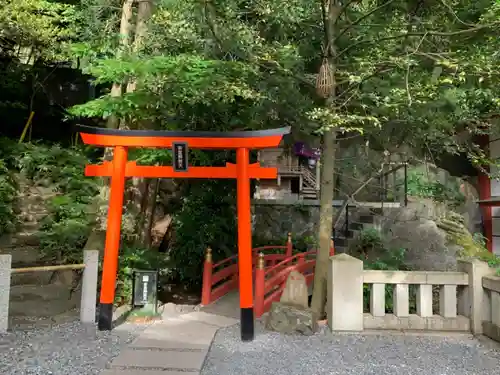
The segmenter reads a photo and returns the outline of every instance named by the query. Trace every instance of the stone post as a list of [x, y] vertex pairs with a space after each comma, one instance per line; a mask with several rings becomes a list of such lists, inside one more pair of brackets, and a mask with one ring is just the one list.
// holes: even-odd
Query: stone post
[[94, 324], [96, 320], [97, 289], [98, 279], [99, 252], [94, 250], [86, 250], [84, 253], [84, 262], [85, 266], [83, 274], [80, 313], [80, 319], [82, 323], [89, 323]]
[[363, 261], [343, 253], [331, 257], [328, 272], [327, 297], [327, 313], [328, 325], [332, 331], [363, 331]]
[[469, 279], [468, 287], [464, 288], [464, 289], [459, 296], [458, 304], [459, 308], [459, 313], [469, 317], [471, 330], [473, 334], [482, 334], [483, 332], [482, 322], [487, 319], [488, 309], [490, 305], [488, 302], [488, 296], [482, 285], [482, 277], [494, 274], [494, 269], [490, 268], [487, 263], [477, 260], [459, 260], [457, 266], [458, 271], [464, 272], [468, 273]]
[[10, 292], [11, 274], [11, 270], [12, 256], [9, 254], [5, 255], [0, 255], [0, 333], [4, 333], [8, 330], [9, 312]]

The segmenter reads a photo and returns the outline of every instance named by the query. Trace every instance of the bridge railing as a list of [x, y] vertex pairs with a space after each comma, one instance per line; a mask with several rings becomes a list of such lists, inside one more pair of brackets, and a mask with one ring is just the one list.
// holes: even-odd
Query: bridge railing
[[305, 275], [308, 286], [312, 283], [314, 275], [315, 258], [316, 250], [312, 251], [300, 253], [285, 259], [269, 268], [265, 268], [265, 255], [260, 253], [255, 278], [255, 317], [261, 317], [270, 307], [272, 302], [279, 301], [289, 274], [293, 271], [299, 272]]
[[[207, 247], [203, 270], [202, 298], [201, 305], [207, 305], [214, 302], [226, 294], [238, 288], [238, 256], [234, 255], [223, 260], [217, 263], [213, 263], [212, 254], [212, 250]], [[258, 247], [252, 249], [254, 274], [255, 276], [255, 267], [257, 263], [258, 254], [266, 252], [264, 258], [266, 266], [270, 267], [280, 262], [287, 257], [291, 256], [293, 252], [293, 244], [290, 232], [286, 245], [273, 245]], [[276, 253], [277, 250], [281, 253]]]
[[[312, 282], [314, 271], [314, 261], [313, 257], [314, 251], [293, 255], [294, 252], [291, 233], [289, 233], [286, 245], [274, 245], [258, 247], [252, 249], [253, 258], [254, 292], [255, 303], [258, 316], [269, 309], [271, 302], [279, 299], [281, 295], [285, 281], [291, 271], [296, 270], [306, 274], [307, 279]], [[208, 305], [230, 292], [238, 288], [238, 256], [234, 255], [215, 264], [212, 260], [212, 252], [209, 247], [206, 253], [203, 272], [202, 299], [201, 304]], [[333, 240], [331, 244], [330, 254], [334, 255]], [[258, 284], [264, 282], [264, 293]], [[265, 276], [262, 275], [262, 270], [266, 270]]]
[[[312, 285], [314, 277], [314, 272], [316, 260], [316, 250], [312, 250], [306, 252], [298, 253], [279, 262], [270, 267], [266, 267], [266, 260], [264, 254], [260, 254], [255, 277], [255, 313], [256, 317], [260, 317], [269, 310], [273, 302], [279, 301], [285, 286], [288, 276], [292, 271], [296, 271], [304, 275], [308, 286]], [[335, 255], [334, 243], [332, 239], [330, 247], [330, 256]]]

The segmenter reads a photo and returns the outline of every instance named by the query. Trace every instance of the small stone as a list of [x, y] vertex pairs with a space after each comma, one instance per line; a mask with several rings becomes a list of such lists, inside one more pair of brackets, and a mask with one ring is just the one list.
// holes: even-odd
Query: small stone
[[280, 301], [281, 303], [295, 306], [303, 308], [308, 308], [308, 289], [306, 280], [304, 275], [296, 271], [291, 271], [287, 279]]
[[266, 329], [282, 333], [289, 334], [299, 333], [308, 336], [313, 335], [318, 330], [317, 315], [309, 308], [303, 308], [296, 306], [280, 303], [282, 302], [274, 302], [271, 307], [266, 323]]

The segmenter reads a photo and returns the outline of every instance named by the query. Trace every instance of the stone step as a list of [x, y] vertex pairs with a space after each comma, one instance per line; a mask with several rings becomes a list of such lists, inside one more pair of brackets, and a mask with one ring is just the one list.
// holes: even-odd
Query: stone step
[[364, 228], [364, 224], [359, 222], [349, 222], [349, 229], [352, 230], [363, 230]]
[[360, 215], [357, 219], [356, 221], [362, 223], [374, 223], [375, 219], [376, 218], [372, 215]]
[[149, 327], [112, 361], [111, 368], [102, 373], [111, 375], [118, 374], [128, 374], [132, 375], [151, 374], [158, 372], [162, 374], [198, 374], [202, 367], [209, 348], [217, 329], [237, 323], [237, 320], [200, 311], [197, 311], [157, 322]]
[[348, 248], [348, 239], [343, 237], [337, 237], [334, 241], [334, 246], [335, 248], [339, 247]]

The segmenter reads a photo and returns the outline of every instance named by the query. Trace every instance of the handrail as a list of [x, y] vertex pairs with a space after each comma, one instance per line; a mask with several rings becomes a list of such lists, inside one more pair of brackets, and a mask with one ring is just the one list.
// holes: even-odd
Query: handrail
[[393, 168], [386, 172], [381, 173], [381, 174], [378, 176], [382, 178], [387, 176], [387, 175], [391, 174], [396, 171], [406, 166], [407, 166], [408, 163], [406, 162], [402, 162], [402, 163]]
[[[403, 195], [404, 193], [404, 206], [408, 206], [408, 162], [402, 162], [397, 165], [388, 171], [379, 174], [378, 178], [379, 180], [381, 192], [381, 198], [382, 204], [387, 198], [387, 188], [383, 182], [385, 178], [403, 168], [404, 168], [404, 179], [403, 184], [399, 184], [394, 187], [394, 191], [395, 190], [402, 185], [404, 188]], [[383, 165], [388, 165], [387, 163]]]
[[44, 266], [40, 266], [20, 268], [15, 268], [11, 269], [11, 273], [17, 273], [40, 272], [52, 271], [65, 270], [72, 270], [83, 269], [87, 266], [84, 264], [69, 264], [65, 265], [60, 265]]
[[280, 270], [276, 273], [269, 279], [265, 281], [264, 286], [264, 290], [270, 289], [268, 288], [277, 286], [276, 280], [280, 280], [285, 279], [286, 281], [286, 275], [295, 270], [302, 272], [301, 268], [307, 268], [313, 265], [315, 265], [316, 261], [314, 258], [309, 260], [303, 262], [305, 263], [287, 265], [289, 266]]
[[289, 262], [295, 259], [304, 258], [308, 255], [316, 254], [316, 250], [312, 250], [314, 251], [304, 252], [300, 253], [286, 259], [277, 264], [272, 267], [266, 269], [266, 273], [270, 273], [276, 269], [285, 265]]
[[[257, 247], [252, 249], [252, 253], [257, 253], [263, 250], [274, 249], [287, 249], [287, 246], [279, 245], [275, 245], [277, 246], [267, 246]], [[221, 261], [217, 263], [212, 265], [213, 268], [219, 267], [219, 266], [224, 264], [232, 260], [235, 260], [238, 256], [238, 254], [236, 254], [224, 259]], [[255, 255], [257, 254], [252, 254]]]
[[311, 183], [312, 182], [316, 183], [316, 176], [314, 176], [312, 172], [307, 168], [303, 166], [301, 166], [301, 172], [303, 173], [307, 180], [308, 177]]
[[269, 246], [265, 246], [257, 247], [252, 249], [252, 252], [259, 252], [263, 250], [274, 249], [287, 249], [287, 246], [279, 245], [275, 246], [267, 245]]
[[223, 260], [217, 263], [212, 265], [212, 268], [215, 268], [232, 260], [236, 259], [238, 255], [237, 254], [230, 257], [226, 258]]

